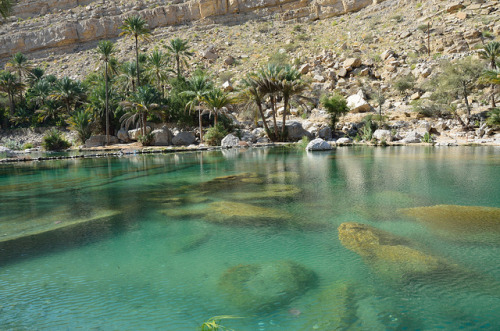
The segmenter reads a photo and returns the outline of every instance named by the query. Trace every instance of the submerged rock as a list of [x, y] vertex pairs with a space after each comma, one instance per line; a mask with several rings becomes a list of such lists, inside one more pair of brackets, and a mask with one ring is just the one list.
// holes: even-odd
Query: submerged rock
[[198, 233], [187, 236], [181, 239], [177, 240], [173, 243], [173, 250], [176, 254], [188, 252], [196, 249], [208, 242], [212, 238], [212, 233], [208, 232], [204, 232], [202, 233]]
[[438, 234], [463, 240], [482, 241], [493, 241], [500, 242], [500, 208], [476, 206], [441, 205], [426, 207], [420, 207], [399, 209], [399, 212], [404, 215], [417, 220], [423, 223], [430, 228], [438, 231]]
[[317, 277], [314, 272], [293, 261], [278, 261], [260, 264], [238, 265], [230, 268], [224, 272], [219, 281], [219, 287], [231, 303], [242, 310], [258, 312], [265, 311], [270, 311], [290, 303], [294, 299], [304, 293], [310, 288], [316, 285]]
[[350, 282], [338, 281], [321, 291], [317, 299], [317, 303], [311, 312], [308, 316], [307, 329], [310, 330], [322, 330], [326, 331], [333, 330], [344, 330], [349, 328], [356, 319], [355, 309], [356, 305], [354, 291], [354, 286]]
[[445, 261], [410, 247], [410, 241], [406, 239], [367, 225], [351, 222], [353, 223], [343, 223], [338, 227], [339, 238], [343, 246], [363, 257], [380, 275], [397, 280], [409, 279], [428, 275], [448, 269], [451, 266]]
[[258, 191], [231, 192], [227, 194], [231, 199], [236, 200], [251, 200], [274, 199], [278, 199], [291, 198], [295, 197], [301, 193], [301, 189], [296, 186], [292, 185], [282, 184], [269, 184], [259, 187]]
[[240, 187], [243, 184], [260, 184], [264, 182], [263, 178], [262, 178], [256, 173], [239, 173], [241, 174], [232, 175], [217, 177], [209, 181], [200, 184], [199, 189], [203, 191], [216, 192], [220, 192], [228, 189]]
[[290, 213], [277, 209], [257, 206], [255, 205], [229, 201], [221, 201], [209, 204], [205, 218], [212, 223], [225, 224], [250, 225], [284, 224], [286, 224], [293, 217]]

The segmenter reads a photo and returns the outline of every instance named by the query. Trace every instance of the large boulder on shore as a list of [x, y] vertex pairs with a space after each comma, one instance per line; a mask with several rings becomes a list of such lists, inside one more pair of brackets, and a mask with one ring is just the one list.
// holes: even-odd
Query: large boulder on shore
[[238, 147], [240, 142], [240, 139], [237, 137], [231, 134], [228, 134], [227, 136], [223, 138], [221, 142], [221, 146], [224, 148]]
[[363, 92], [361, 90], [356, 94], [352, 95], [347, 98], [347, 104], [350, 109], [350, 111], [354, 113], [367, 112], [371, 110], [371, 106], [370, 105], [364, 98]]
[[[96, 135], [91, 137], [85, 141], [85, 147], [87, 148], [105, 146], [107, 143], [107, 136], [105, 135]], [[117, 137], [115, 136], [109, 136], [110, 144], [116, 144], [119, 142]]]
[[313, 139], [315, 140], [310, 141], [306, 148], [307, 151], [320, 151], [331, 150], [332, 148], [329, 143], [320, 138]]
[[179, 132], [172, 140], [172, 144], [176, 146], [186, 146], [190, 145], [194, 143], [196, 139], [194, 133], [186, 131], [182, 131], [184, 132]]
[[153, 145], [156, 146], [167, 146], [172, 144], [172, 134], [168, 127], [164, 125], [161, 129], [157, 129], [152, 132], [153, 136]]
[[245, 265], [241, 264], [230, 268], [224, 272], [219, 281], [219, 287], [233, 305], [243, 310], [257, 312], [270, 311], [288, 304], [294, 299], [304, 293], [310, 288], [316, 285], [317, 277], [314, 272], [295, 262], [291, 261], [277, 261], [258, 264], [249, 264]]
[[[130, 140], [137, 141], [139, 136], [142, 135], [142, 131], [141, 128], [136, 128], [138, 129], [128, 130], [128, 135], [130, 139]], [[152, 129], [150, 128], [152, 127], [146, 126], [146, 131], [145, 129], [146, 134], [147, 134], [151, 133]]]
[[117, 133], [117, 138], [121, 141], [126, 143], [130, 142], [130, 138], [128, 134], [128, 130], [124, 128], [121, 128]]

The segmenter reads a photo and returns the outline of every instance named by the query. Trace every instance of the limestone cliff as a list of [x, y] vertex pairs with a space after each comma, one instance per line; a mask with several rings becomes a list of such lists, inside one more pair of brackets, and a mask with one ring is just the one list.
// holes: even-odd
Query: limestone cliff
[[146, 2], [69, 0], [51, 0], [47, 1], [27, 0], [20, 0], [14, 9], [14, 15], [7, 24], [0, 26], [0, 60], [18, 51], [26, 53], [42, 50], [48, 50], [118, 36], [123, 20], [129, 15], [138, 14], [145, 18], [151, 29], [182, 24], [213, 18], [221, 18], [235, 22], [250, 18], [270, 18], [282, 20], [300, 19], [309, 20], [321, 19], [356, 11], [384, 0], [180, 0], [174, 1], [158, 0]]

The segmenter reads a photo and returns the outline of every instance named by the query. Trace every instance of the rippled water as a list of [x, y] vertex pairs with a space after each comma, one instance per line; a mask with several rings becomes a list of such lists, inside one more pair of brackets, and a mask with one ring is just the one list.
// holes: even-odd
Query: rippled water
[[[119, 158], [64, 160], [30, 164], [0, 165], [0, 329], [139, 329], [194, 330], [211, 317], [232, 314], [243, 318], [220, 321], [223, 325], [239, 330], [329, 330], [346, 328], [371, 330], [500, 329], [500, 231], [497, 226], [473, 233], [439, 229], [403, 215], [400, 208], [442, 205], [500, 207], [500, 149], [494, 147], [460, 148], [393, 147], [389, 148], [339, 148], [333, 152], [309, 154], [293, 150], [269, 149], [138, 156]], [[294, 261], [317, 274], [317, 282], [307, 291], [281, 306], [261, 311], [241, 309], [233, 305], [220, 285], [222, 276], [230, 267], [252, 264], [271, 264], [277, 261]], [[393, 276], [372, 259], [361, 256], [340, 244], [337, 227], [344, 222], [364, 223], [408, 239], [417, 250], [434, 257], [457, 272], [433, 273], [424, 277]], [[255, 227], [232, 218], [221, 218], [219, 210], [207, 217], [203, 211], [213, 203], [230, 204], [243, 213], [247, 203], [287, 217], [277, 222], [259, 221]], [[234, 186], [209, 181], [217, 177], [247, 173], [247, 181]], [[274, 191], [292, 194], [272, 199]], [[272, 192], [261, 198], [254, 192]], [[83, 222], [95, 216], [95, 221]], [[70, 225], [71, 220], [83, 220]]]

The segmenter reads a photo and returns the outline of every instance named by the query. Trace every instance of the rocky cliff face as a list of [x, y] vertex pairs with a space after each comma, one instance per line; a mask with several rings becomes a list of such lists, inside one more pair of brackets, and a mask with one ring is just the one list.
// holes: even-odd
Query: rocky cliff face
[[170, 1], [162, 0], [133, 2], [127, 1], [49, 0], [51, 1], [20, 0], [14, 9], [14, 15], [9, 22], [0, 27], [0, 59], [5, 58], [18, 51], [26, 53], [42, 50], [49, 50], [118, 36], [123, 20], [129, 15], [138, 14], [145, 18], [151, 29], [182, 24], [213, 18], [220, 18], [234, 22], [257, 17], [285, 20], [297, 19], [308, 20], [316, 20], [357, 11], [372, 4], [376, 4], [384, 0], [178, 0]]

